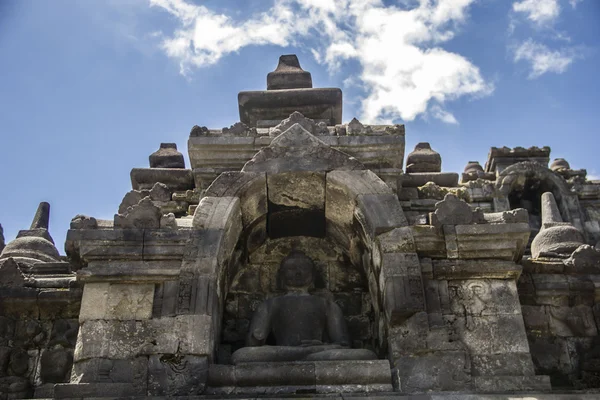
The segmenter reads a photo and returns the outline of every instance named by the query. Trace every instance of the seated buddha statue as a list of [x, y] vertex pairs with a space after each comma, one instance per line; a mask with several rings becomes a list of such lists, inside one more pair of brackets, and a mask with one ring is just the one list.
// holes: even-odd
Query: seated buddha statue
[[[371, 350], [349, 348], [350, 339], [345, 321], [341, 310], [335, 302], [313, 295], [308, 292], [314, 280], [314, 262], [302, 252], [294, 251], [281, 262], [279, 276], [286, 289], [286, 294], [266, 300], [260, 304], [253, 315], [247, 339], [246, 346], [233, 353], [232, 360], [234, 364], [249, 362], [314, 361], [323, 360], [365, 360], [378, 359]], [[275, 345], [266, 345], [267, 338], [271, 335], [275, 340]]]

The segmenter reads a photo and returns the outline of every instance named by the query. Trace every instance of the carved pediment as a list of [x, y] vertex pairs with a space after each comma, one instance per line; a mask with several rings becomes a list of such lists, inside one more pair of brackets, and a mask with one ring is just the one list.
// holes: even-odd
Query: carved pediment
[[265, 172], [274, 173], [294, 171], [320, 171], [343, 170], [362, 170], [366, 167], [355, 158], [331, 147], [313, 135], [299, 123], [295, 123], [278, 136], [272, 140], [271, 144], [260, 151], [249, 161], [244, 165], [242, 172]]

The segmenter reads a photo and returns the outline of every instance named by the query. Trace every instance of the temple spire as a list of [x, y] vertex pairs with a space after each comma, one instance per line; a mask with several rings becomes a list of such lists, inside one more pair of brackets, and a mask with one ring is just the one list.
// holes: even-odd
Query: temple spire
[[50, 205], [48, 202], [40, 202], [38, 208], [30, 226], [30, 230], [37, 229], [48, 229], [49, 225]]
[[558, 208], [554, 195], [550, 192], [546, 192], [542, 194], [541, 199], [542, 228], [547, 228], [554, 225], [558, 223], [563, 223], [562, 217]]

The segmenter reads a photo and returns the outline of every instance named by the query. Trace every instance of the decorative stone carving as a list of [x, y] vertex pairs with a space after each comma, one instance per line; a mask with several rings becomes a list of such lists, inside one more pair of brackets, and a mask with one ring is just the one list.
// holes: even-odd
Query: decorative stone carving
[[354, 118], [353, 118], [350, 123], [347, 124], [346, 131], [347, 135], [361, 135], [368, 134], [372, 133], [372, 128], [368, 126], [363, 125], [358, 119]]
[[209, 131], [207, 127], [205, 126], [199, 127], [201, 126], [195, 125], [191, 129], [189, 137], [194, 137], [205, 136], [209, 135]]
[[443, 187], [439, 186], [433, 182], [429, 182], [424, 185], [417, 188], [420, 199], [429, 199], [442, 200], [446, 194], [452, 194], [463, 200], [468, 201], [470, 200], [469, 192], [464, 188], [461, 187], [457, 188], [451, 188]]
[[445, 194], [444, 200], [441, 201], [435, 204], [436, 209], [434, 213], [439, 223], [443, 225], [465, 225], [473, 223], [473, 212], [470, 206], [464, 201], [453, 194]]
[[529, 148], [517, 147], [513, 148], [503, 147], [502, 148], [492, 147], [488, 156], [485, 167], [485, 171], [498, 175], [505, 169], [514, 164], [525, 162], [532, 162], [544, 167], [548, 165], [551, 148], [547, 146], [541, 148], [534, 146]]
[[72, 229], [97, 229], [98, 225], [96, 218], [87, 216], [86, 215], [78, 214], [71, 220], [70, 227]]
[[225, 136], [256, 136], [257, 134], [256, 129], [248, 127], [247, 125], [241, 122], [237, 122], [228, 128], [224, 127], [222, 130], [222, 134]]
[[149, 156], [150, 166], [152, 168], [178, 168], [180, 169], [185, 168], [185, 163], [183, 155], [177, 151], [177, 145], [174, 143], [161, 143], [159, 150], [153, 153]]
[[314, 120], [307, 118], [301, 113], [296, 111], [287, 118], [281, 121], [282, 122], [270, 129], [270, 136], [274, 137], [279, 135], [287, 130], [294, 125], [298, 124], [306, 130], [312, 134], [316, 134], [317, 130], [320, 130]]
[[159, 207], [155, 206], [149, 196], [146, 196], [135, 205], [128, 207], [125, 213], [121, 214], [115, 214], [114, 223], [115, 227], [121, 228], [140, 229], [156, 229], [160, 228], [161, 212]]
[[175, 215], [172, 213], [167, 213], [169, 214], [164, 214], [161, 218], [160, 222], [160, 226], [161, 228], [170, 229], [177, 229], [177, 225]]
[[585, 242], [582, 233], [569, 223], [562, 222], [562, 218], [558, 209], [554, 196], [551, 192], [547, 192], [542, 195], [542, 226], [540, 231], [531, 244], [531, 250], [533, 258], [544, 257], [551, 257], [566, 258], [581, 245]]
[[431, 149], [430, 143], [422, 142], [416, 145], [413, 152], [409, 153], [406, 159], [406, 173], [431, 172], [441, 172], [441, 158], [440, 154]]
[[[171, 200], [174, 194], [172, 190], [166, 185], [160, 182], [156, 182], [151, 189], [135, 190], [126, 193], [119, 207], [118, 214], [125, 214], [128, 208], [138, 204], [143, 198], [148, 197], [151, 199], [154, 205], [160, 208], [162, 214], [167, 214], [171, 212], [180, 216], [186, 212], [188, 208], [187, 195], [185, 200]], [[193, 193], [193, 191], [188, 192]]]
[[[287, 290], [285, 295], [272, 298], [259, 305], [252, 318], [247, 341], [247, 347], [240, 349], [231, 356], [235, 364], [246, 362], [339, 360], [366, 359], [377, 359], [373, 353], [364, 349], [349, 349], [350, 339], [341, 309], [333, 301], [308, 294], [308, 288], [314, 284], [313, 261], [301, 252], [293, 252], [282, 261], [280, 269], [280, 277]], [[264, 346], [270, 334], [275, 336], [275, 346]], [[332, 342], [327, 343], [327, 337]]]

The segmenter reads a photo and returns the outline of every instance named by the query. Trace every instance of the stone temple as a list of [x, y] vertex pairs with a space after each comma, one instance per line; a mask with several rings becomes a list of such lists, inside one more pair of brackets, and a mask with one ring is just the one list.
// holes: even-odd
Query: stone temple
[[65, 245], [66, 257], [60, 255], [48, 229], [50, 205], [42, 202], [30, 226], [9, 243], [0, 242], [0, 400], [21, 398], [168, 397], [235, 398], [280, 397], [329, 398], [482, 398], [591, 399], [600, 397], [600, 181], [587, 181], [585, 170], [573, 170], [563, 158], [550, 162], [550, 147], [491, 148], [485, 166], [469, 160], [462, 173], [441, 172], [442, 157], [430, 143], [420, 143], [406, 155], [404, 125], [364, 125], [356, 119], [342, 124], [342, 90], [335, 88], [313, 88], [310, 72], [302, 70], [295, 55], [285, 55], [267, 78], [267, 90], [239, 93], [239, 122], [222, 129], [193, 126], [188, 140], [189, 168], [174, 144], [164, 143], [149, 157], [149, 168], [131, 169], [132, 190], [125, 194], [112, 221], [79, 215], [72, 219]]

